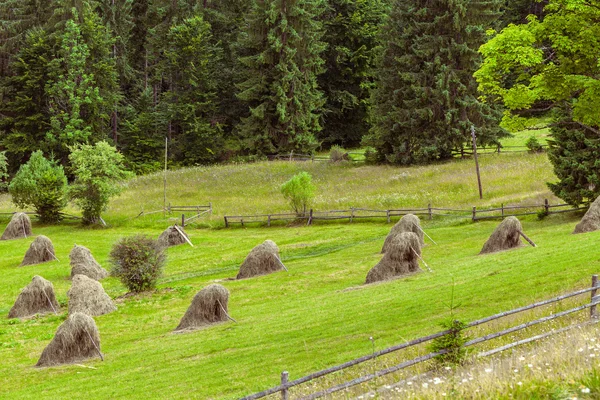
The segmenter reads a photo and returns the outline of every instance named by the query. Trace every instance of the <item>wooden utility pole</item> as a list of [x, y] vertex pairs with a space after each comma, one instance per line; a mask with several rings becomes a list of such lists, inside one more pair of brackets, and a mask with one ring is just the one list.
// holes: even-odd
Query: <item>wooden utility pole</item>
[[484, 198], [483, 197], [482, 193], [482, 189], [480, 173], [479, 165], [478, 161], [477, 148], [476, 139], [475, 128], [472, 124], [471, 129], [472, 141], [474, 158], [475, 160], [478, 185], [480, 199]]

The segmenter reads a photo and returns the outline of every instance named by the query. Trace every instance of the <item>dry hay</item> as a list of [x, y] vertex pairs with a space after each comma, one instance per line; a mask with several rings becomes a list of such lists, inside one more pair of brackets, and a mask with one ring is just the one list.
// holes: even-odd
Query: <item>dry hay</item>
[[44, 367], [78, 362], [98, 356], [102, 358], [100, 351], [100, 337], [98, 329], [93, 318], [83, 313], [72, 313], [67, 319], [58, 329], [53, 339], [45, 349], [36, 365], [38, 367]]
[[412, 214], [406, 214], [393, 226], [390, 232], [386, 238], [381, 252], [386, 253], [391, 242], [395, 236], [401, 233], [406, 232], [411, 232], [416, 234], [419, 240], [420, 246], [424, 246], [424, 234], [420, 226], [420, 221], [419, 217]]
[[[182, 227], [170, 226], [163, 232], [161, 234], [158, 239], [158, 243], [160, 247], [165, 248], [178, 245], [183, 244], [187, 242], [183, 235], [188, 239], [189, 241], [189, 238]], [[180, 231], [184, 234], [182, 235], [179, 231]]]
[[521, 222], [515, 217], [511, 216], [503, 220], [484, 245], [480, 253], [481, 254], [491, 253], [510, 249], [520, 247], [523, 245], [520, 239], [520, 233], [522, 230]]
[[253, 248], [242, 264], [238, 273], [235, 279], [241, 279], [268, 274], [281, 270], [286, 269], [279, 257], [279, 250], [276, 244], [270, 240], [266, 240], [265, 242]]
[[14, 214], [11, 219], [0, 238], [0, 240], [7, 240], [25, 238], [32, 236], [32, 232], [31, 221], [28, 215], [24, 213], [19, 212]]
[[391, 238], [388, 244], [387, 250], [379, 263], [368, 272], [365, 284], [392, 279], [397, 277], [416, 272], [421, 270], [418, 263], [421, 252], [421, 246], [419, 238], [414, 232], [403, 232]]
[[600, 229], [600, 197], [598, 197], [590, 206], [588, 210], [579, 223], [575, 226], [574, 234], [595, 231]]
[[116, 307], [110, 297], [105, 292], [101, 284], [97, 281], [84, 275], [74, 275], [71, 287], [67, 293], [69, 299], [68, 304], [68, 310], [69, 314], [80, 312], [92, 316], [96, 316], [106, 314], [116, 310]]
[[56, 259], [54, 248], [52, 243], [50, 239], [44, 235], [40, 235], [34, 240], [27, 251], [23, 260], [21, 266], [33, 265], [51, 261]]
[[181, 320], [175, 331], [185, 330], [197, 328], [216, 323], [228, 320], [228, 306], [229, 292], [224, 286], [217, 284], [211, 284], [200, 291], [195, 295], [190, 306]]
[[10, 311], [7, 318], [23, 318], [37, 314], [41, 314], [59, 311], [59, 305], [56, 299], [54, 289], [51, 282], [37, 275], [32, 278], [32, 282], [22, 290]]
[[71, 270], [71, 279], [76, 275], [84, 275], [92, 279], [97, 280], [103, 279], [110, 274], [103, 268], [100, 265], [94, 258], [89, 249], [83, 246], [75, 245], [69, 254]]

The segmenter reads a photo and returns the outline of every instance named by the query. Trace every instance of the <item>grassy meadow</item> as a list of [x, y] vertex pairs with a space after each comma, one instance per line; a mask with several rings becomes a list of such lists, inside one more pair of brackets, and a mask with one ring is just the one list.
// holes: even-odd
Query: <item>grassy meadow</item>
[[[26, 267], [17, 267], [32, 239], [0, 242], [2, 283], [0, 291], [0, 314], [6, 315], [21, 289], [37, 274], [53, 282], [62, 313], [21, 320], [0, 318], [0, 398], [64, 398], [85, 395], [90, 398], [130, 398], [142, 394], [147, 398], [190, 398], [233, 399], [278, 384], [280, 371], [288, 370], [292, 379], [440, 329], [438, 324], [451, 316], [449, 305], [454, 292], [454, 317], [468, 321], [589, 285], [590, 275], [600, 270], [597, 242], [600, 232], [570, 235], [581, 214], [554, 215], [539, 222], [535, 217], [523, 219], [524, 230], [539, 246], [478, 257], [479, 250], [498, 222], [424, 220], [424, 227], [439, 245], [427, 244], [422, 255], [435, 272], [424, 272], [402, 279], [366, 286], [362, 285], [368, 270], [378, 262], [383, 241], [391, 225], [381, 222], [347, 223], [284, 227], [219, 229], [223, 214], [288, 211], [278, 191], [279, 185], [300, 169], [312, 173], [318, 190], [315, 209], [338, 209], [352, 206], [387, 208], [425, 205], [462, 207], [532, 202], [547, 198], [555, 202], [544, 183], [554, 178], [545, 155], [509, 154], [482, 156], [483, 202], [478, 199], [472, 160], [459, 160], [434, 166], [405, 168], [281, 162], [194, 168], [169, 172], [168, 200], [175, 204], [214, 203], [215, 216], [187, 229], [194, 246], [179, 246], [168, 250], [168, 261], [156, 292], [126, 296], [127, 289], [113, 276], [101, 281], [106, 291], [117, 303], [118, 311], [95, 318], [100, 334], [105, 361], [93, 360], [80, 364], [43, 369], [33, 367], [66, 315], [69, 268], [68, 253], [75, 243], [88, 247], [105, 268], [111, 247], [118, 238], [139, 232], [157, 237], [167, 224], [162, 215], [134, 218], [141, 211], [162, 208], [162, 175], [134, 178], [120, 197], [113, 201], [105, 217], [109, 228], [85, 228], [72, 221], [54, 227], [34, 223], [34, 233], [51, 237], [60, 261]], [[218, 282], [230, 291], [229, 313], [237, 320], [185, 334], [172, 334], [195, 293], [208, 284]], [[248, 251], [266, 239], [274, 240], [289, 271], [238, 281], [226, 279], [235, 276]], [[404, 357], [401, 353], [348, 373], [357, 374]], [[0, 202], [1, 210], [13, 210], [7, 197]], [[336, 375], [327, 378], [337, 383], [348, 375]]]

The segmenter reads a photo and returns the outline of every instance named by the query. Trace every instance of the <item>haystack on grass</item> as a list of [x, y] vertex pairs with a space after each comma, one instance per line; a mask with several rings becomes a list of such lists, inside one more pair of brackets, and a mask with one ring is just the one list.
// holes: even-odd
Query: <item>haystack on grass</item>
[[195, 295], [190, 306], [181, 320], [175, 331], [185, 330], [197, 328], [216, 323], [225, 321], [229, 318], [228, 313], [228, 306], [229, 292], [224, 286], [216, 284], [211, 284], [200, 291]]
[[71, 279], [76, 275], [84, 275], [92, 279], [97, 280], [103, 279], [110, 274], [103, 268], [100, 265], [94, 258], [89, 249], [83, 246], [75, 245], [69, 254], [71, 270]]
[[52, 242], [49, 238], [43, 235], [40, 235], [34, 240], [27, 251], [23, 260], [21, 266], [33, 265], [42, 263], [54, 260], [57, 260]]
[[401, 276], [416, 272], [421, 270], [418, 262], [421, 255], [421, 243], [418, 236], [412, 232], [403, 232], [396, 235], [389, 240], [387, 250], [379, 263], [372, 268], [368, 273], [366, 279], [366, 284], [370, 283], [392, 279]]
[[520, 239], [522, 228], [520, 221], [515, 217], [511, 216], [503, 220], [484, 245], [480, 253], [481, 254], [491, 253], [521, 247], [522, 243]]
[[265, 242], [252, 249], [242, 264], [236, 279], [241, 279], [268, 274], [281, 270], [287, 270], [279, 258], [279, 250], [276, 244], [270, 240], [266, 240]]
[[589, 232], [593, 231], [600, 230], [600, 196], [590, 205], [590, 207], [584, 216], [578, 224], [577, 224], [573, 233], [575, 234]]
[[80, 312], [92, 316], [96, 316], [106, 314], [115, 311], [116, 307], [111, 299], [104, 290], [101, 284], [97, 281], [84, 275], [74, 275], [72, 282], [72, 286], [67, 293], [69, 299], [68, 304], [68, 308], [69, 314]]
[[187, 242], [189, 238], [182, 227], [176, 226], [170, 226], [159, 236], [158, 241], [159, 245], [164, 248], [183, 244]]
[[37, 275], [32, 278], [32, 282], [22, 290], [10, 311], [7, 318], [22, 318], [38, 314], [42, 314], [52, 312], [57, 313], [60, 308], [55, 296], [54, 288], [51, 282]]
[[405, 232], [411, 232], [416, 234], [419, 240], [420, 246], [424, 246], [424, 235], [423, 231], [420, 226], [420, 221], [419, 217], [412, 214], [407, 214], [400, 219], [392, 228], [390, 232], [386, 238], [381, 252], [385, 254], [390, 245], [390, 243], [396, 235]]
[[44, 350], [36, 366], [44, 367], [78, 362], [95, 357], [103, 358], [100, 351], [100, 337], [98, 329], [93, 318], [83, 313], [72, 313], [67, 319], [58, 329], [53, 339], [50, 343]]
[[0, 240], [7, 240], [25, 238], [32, 236], [32, 232], [31, 221], [28, 215], [24, 213], [14, 213], [10, 221], [5, 230], [0, 238]]

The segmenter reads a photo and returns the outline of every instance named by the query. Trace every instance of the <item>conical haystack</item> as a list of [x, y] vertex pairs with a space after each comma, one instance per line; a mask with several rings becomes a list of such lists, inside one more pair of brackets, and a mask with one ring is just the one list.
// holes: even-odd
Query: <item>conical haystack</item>
[[60, 308], [55, 296], [54, 288], [51, 282], [37, 275], [32, 278], [32, 282], [22, 290], [10, 311], [7, 318], [22, 318], [38, 314], [42, 314], [52, 312], [58, 312]]
[[270, 240], [266, 240], [265, 242], [253, 248], [242, 264], [236, 279], [241, 279], [268, 274], [284, 269], [286, 269], [279, 257], [279, 250], [276, 244]]
[[34, 240], [27, 251], [23, 260], [21, 266], [33, 265], [51, 261], [56, 259], [54, 248], [52, 243], [50, 239], [46, 236], [40, 235]]
[[400, 219], [392, 228], [390, 232], [386, 238], [381, 252], [384, 253], [386, 252], [390, 243], [395, 236], [401, 233], [406, 232], [412, 232], [416, 234], [422, 247], [424, 244], [424, 234], [422, 229], [421, 229], [419, 217], [412, 214], [407, 214]]
[[198, 328], [203, 326], [225, 321], [228, 319], [228, 306], [229, 292], [224, 286], [216, 284], [211, 284], [200, 291], [195, 295], [190, 306], [181, 320], [175, 331]]
[[183, 244], [187, 242], [185, 238], [189, 239], [183, 228], [175, 225], [169, 227], [164, 231], [161, 234], [158, 239], [158, 243], [161, 247], [165, 248], [178, 245]]
[[84, 275], [74, 275], [71, 287], [67, 293], [69, 299], [68, 304], [68, 308], [69, 314], [80, 312], [92, 316], [103, 315], [115, 311], [116, 307], [111, 299], [105, 292], [102, 286], [99, 282]]
[[63, 364], [73, 363], [96, 357], [102, 358], [100, 351], [100, 337], [98, 329], [93, 318], [83, 313], [75, 313], [68, 316], [67, 320], [59, 327], [53, 339], [50, 343], [44, 350], [36, 366], [40, 367], [44, 367]]
[[365, 283], [370, 283], [387, 280], [415, 272], [420, 271], [418, 259], [421, 254], [421, 246], [419, 238], [414, 232], [403, 232], [393, 237], [388, 244], [387, 250], [379, 263], [368, 272]]
[[100, 265], [94, 258], [89, 249], [83, 246], [75, 245], [69, 254], [71, 270], [71, 279], [76, 275], [84, 275], [92, 279], [99, 280], [103, 279], [110, 274], [103, 268]]
[[21, 212], [14, 213], [9, 223], [5, 229], [0, 239], [1, 240], [7, 240], [25, 238], [32, 236], [32, 232], [31, 221], [28, 215]]
[[590, 205], [590, 207], [584, 216], [579, 223], [575, 226], [574, 234], [595, 231], [600, 229], [600, 196]]
[[521, 222], [515, 217], [511, 216], [504, 219], [492, 234], [483, 247], [480, 254], [490, 253], [515, 248], [522, 246], [520, 238], [520, 233], [522, 230]]

